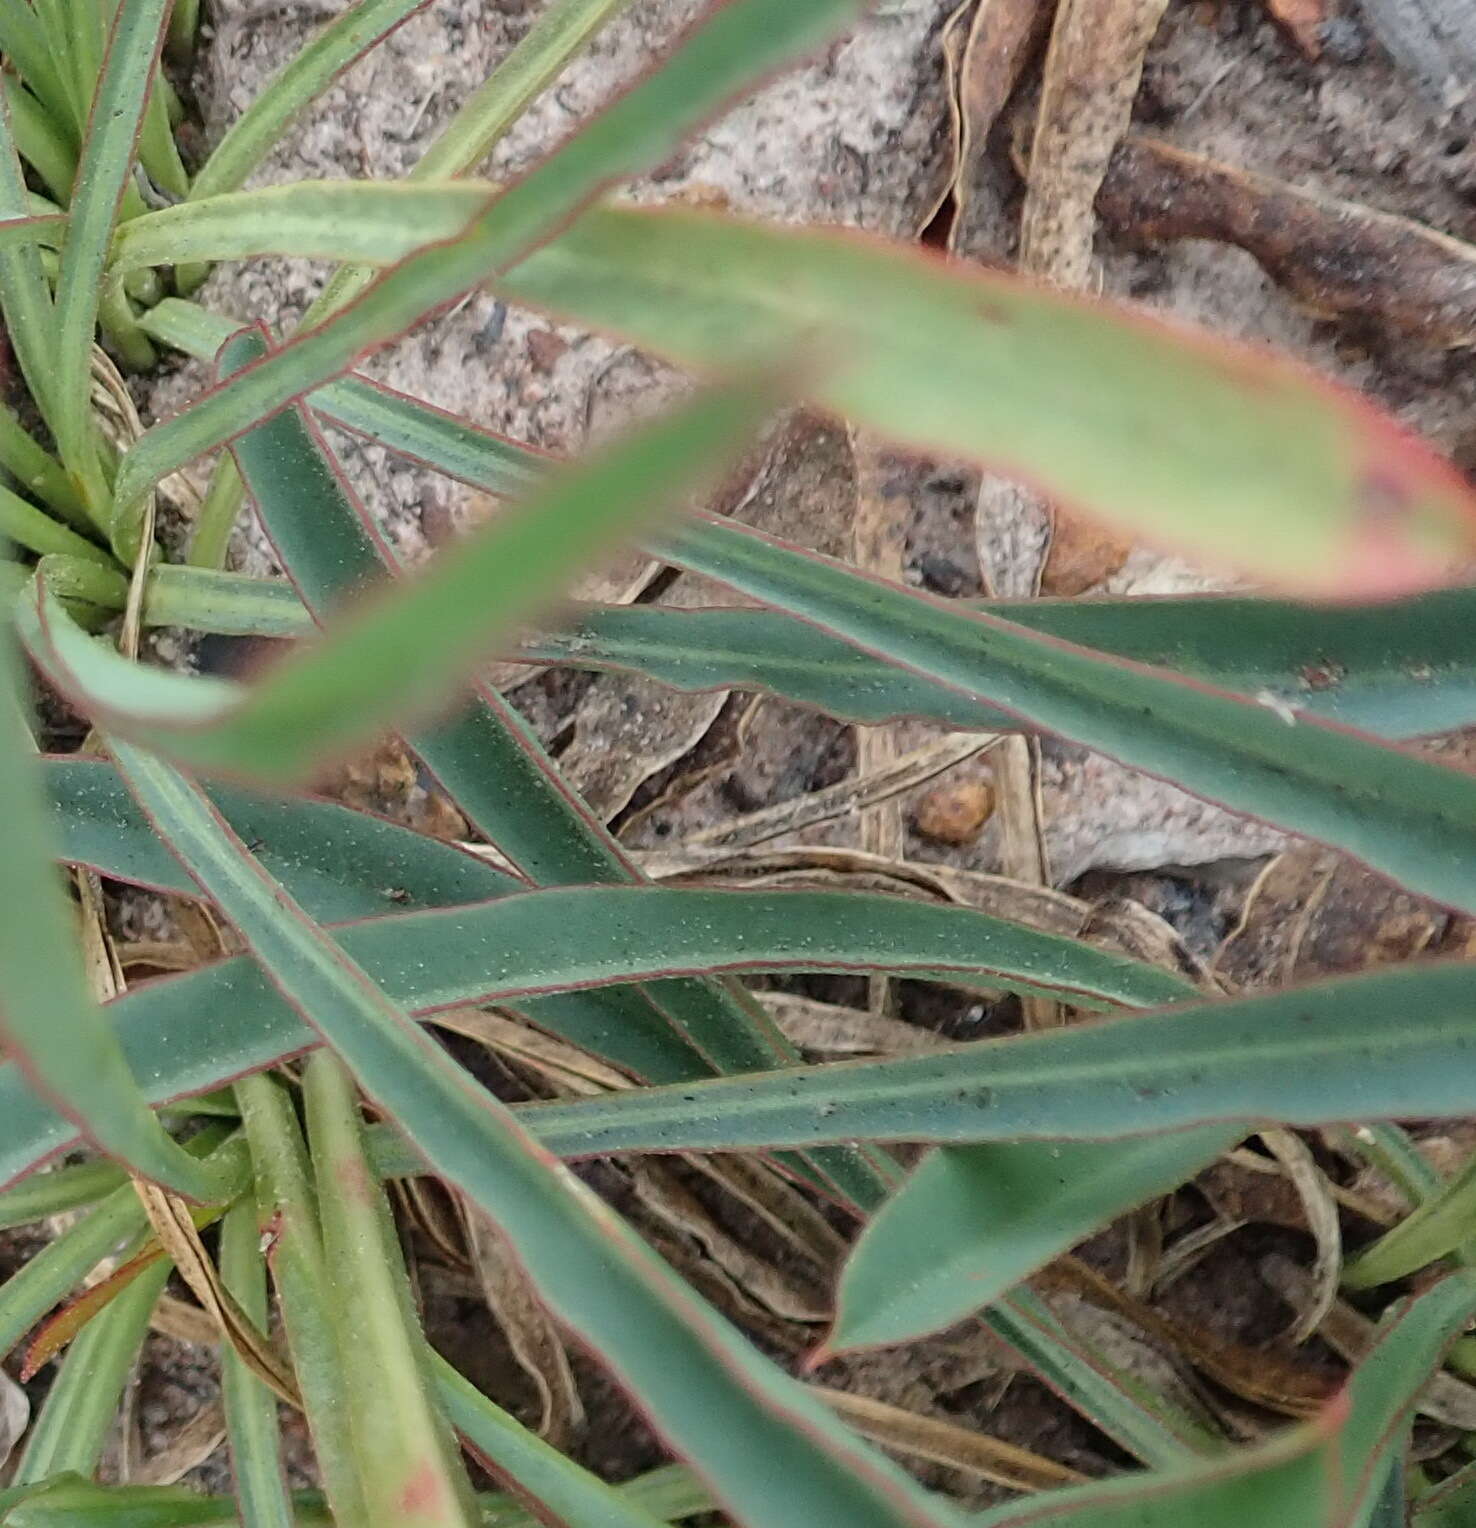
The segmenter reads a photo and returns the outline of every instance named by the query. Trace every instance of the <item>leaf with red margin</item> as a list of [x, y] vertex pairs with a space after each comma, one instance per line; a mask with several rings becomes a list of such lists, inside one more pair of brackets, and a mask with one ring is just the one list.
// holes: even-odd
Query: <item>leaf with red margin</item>
[[721, 372], [743, 357], [801, 343], [827, 361], [811, 392], [812, 401], [907, 445], [969, 457], [1031, 484], [1063, 507], [1097, 518], [1126, 533], [1304, 594], [1384, 598], [1451, 581], [1476, 555], [1476, 497], [1454, 468], [1368, 402], [1283, 357], [1159, 323], [1138, 313], [847, 233], [767, 227], [689, 209], [597, 208], [494, 282], [508, 299], [621, 336], [684, 365]]
[[392, 1116], [437, 1173], [459, 1186], [500, 1225], [550, 1310], [601, 1357], [671, 1444], [710, 1480], [718, 1500], [739, 1520], [774, 1528], [812, 1528], [815, 1523], [845, 1523], [850, 1528], [961, 1528], [958, 1512], [856, 1439], [801, 1385], [760, 1354], [686, 1286], [611, 1210], [527, 1134], [507, 1107], [473, 1081], [251, 858], [198, 788], [165, 764], [125, 744], [113, 745], [120, 772], [184, 865], [230, 920], [286, 999], [311, 1019], [374, 1100]]
[[1195, 683], [1169, 672], [1114, 658], [865, 574], [731, 522], [696, 515], [679, 531], [648, 543], [654, 554], [787, 611], [867, 652], [977, 701], [997, 705], [1038, 725], [1206, 797], [1341, 848], [1410, 888], [1455, 907], [1476, 912], [1476, 775], [1336, 725]]
[[[1173, 674], [1103, 656], [1049, 634], [876, 580], [726, 521], [706, 520], [652, 549], [659, 555], [703, 570], [801, 618], [855, 651], [890, 662], [903, 682], [910, 676], [929, 681], [928, 715], [957, 698], [941, 715], [959, 725], [958, 707], [1005, 708], [1025, 721], [1098, 748], [1204, 796], [1346, 849], [1383, 871], [1456, 906], [1476, 896], [1466, 865], [1476, 864], [1476, 801], [1470, 776], [1349, 731], [1320, 724], [1279, 692], [1261, 701], [1216, 692]], [[331, 419], [476, 486], [506, 492], [511, 474], [536, 471], [544, 458], [422, 403], [390, 393], [356, 376], [313, 396]], [[844, 692], [859, 676], [840, 669], [834, 706], [844, 715], [855, 700]], [[182, 342], [197, 313], [180, 305], [171, 328]], [[938, 641], [918, 641], [921, 625], [937, 626]], [[808, 604], [824, 589], [825, 614]], [[1451, 705], [1464, 705], [1457, 676]], [[1459, 621], [1444, 651], [1459, 646]], [[1429, 619], [1450, 620], [1444, 604]], [[1397, 652], [1407, 639], [1397, 633], [1391, 641]], [[803, 698], [823, 701], [811, 687]], [[1417, 676], [1404, 673], [1406, 692]]]

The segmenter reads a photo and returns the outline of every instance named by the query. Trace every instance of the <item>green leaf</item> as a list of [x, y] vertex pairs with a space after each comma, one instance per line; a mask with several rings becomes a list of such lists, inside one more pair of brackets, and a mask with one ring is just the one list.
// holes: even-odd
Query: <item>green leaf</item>
[[10, 1188], [0, 1192], [0, 1230], [26, 1225], [64, 1212], [89, 1206], [123, 1183], [126, 1177], [122, 1169], [105, 1161], [91, 1161], [32, 1173]]
[[332, 1303], [328, 1317], [337, 1331], [341, 1388], [370, 1524], [393, 1528], [427, 1525], [470, 1528], [476, 1517], [470, 1486], [446, 1420], [432, 1399], [427, 1348], [415, 1317], [413, 1298], [390, 1208], [372, 1175], [365, 1155], [358, 1094], [347, 1071], [335, 1055], [321, 1050], [308, 1061], [304, 1074], [304, 1097], [325, 1259], [332, 1272]]
[[209, 1198], [213, 1185], [212, 1175], [173, 1141], [152, 1114], [120, 1048], [115, 1033], [88, 991], [77, 945], [73, 910], [57, 876], [34, 747], [25, 727], [9, 628], [0, 623], [0, 818], [5, 824], [5, 853], [0, 858], [0, 885], [8, 908], [0, 923], [0, 1032], [9, 1051], [39, 1087], [77, 1119], [99, 1147], [144, 1176], [152, 1178], [191, 1198]]
[[929, 1056], [855, 1062], [647, 1089], [619, 1097], [538, 1106], [536, 1127], [546, 1141], [581, 1141], [580, 1154], [598, 1155], [629, 1150], [697, 1151], [805, 1146], [840, 1139], [970, 1142], [1040, 1139], [1109, 1140], [1223, 1120], [1272, 1120], [1304, 1127], [1347, 1119], [1458, 1116], [1469, 1099], [1464, 1058], [1476, 1044], [1476, 965], [1425, 963], [1244, 998], [1195, 1003], [1161, 1014], [1131, 1015], [965, 1046]]
[[54, 249], [59, 248], [67, 220], [59, 213], [35, 216], [0, 218], [0, 249], [9, 251], [35, 246]]
[[803, 341], [834, 362], [813, 380], [816, 404], [925, 451], [972, 456], [1120, 529], [1307, 594], [1396, 595], [1453, 578], [1476, 529], [1472, 494], [1449, 465], [1360, 400], [1279, 356], [1162, 326], [1149, 318], [996, 273], [834, 233], [764, 227], [687, 209], [599, 209], [497, 279], [501, 295], [619, 335], [686, 365], [725, 368], [739, 355]]
[[975, 1528], [1033, 1528], [1037, 1525], [1057, 1525], [1061, 1528], [1240, 1528], [1256, 1523], [1301, 1528], [1341, 1528], [1336, 1514], [1338, 1497], [1333, 1470], [1337, 1449], [1336, 1419], [1327, 1418], [1311, 1425], [1289, 1430], [1264, 1443], [1232, 1454], [1149, 1475], [1129, 1475], [1065, 1491], [1048, 1492], [1023, 1504], [1013, 1503], [974, 1518]]
[[0, 1286], [0, 1353], [8, 1354], [28, 1331], [82, 1282], [91, 1271], [124, 1240], [145, 1226], [145, 1216], [132, 1185], [124, 1182], [80, 1220], [51, 1240]]
[[[227, 786], [211, 786], [211, 797], [233, 828], [277, 878], [322, 921], [337, 922], [418, 907], [447, 907], [503, 895], [523, 884], [460, 849], [381, 818], [327, 801], [269, 796]], [[61, 860], [90, 867], [110, 878], [191, 898], [198, 890], [160, 840], [109, 763], [71, 755], [42, 759], [44, 787], [54, 808]]]
[[1117, 1144], [1018, 1144], [941, 1148], [928, 1155], [867, 1225], [843, 1268], [835, 1324], [825, 1346], [832, 1351], [895, 1342], [944, 1328], [995, 1300], [1021, 1280], [1132, 1208], [1173, 1190], [1234, 1145], [1243, 1133], [1238, 1126], [1212, 1126]]
[[[583, 1155], [622, 1151], [787, 1147], [855, 1139], [967, 1142], [1027, 1139], [1116, 1139], [1216, 1121], [1269, 1119], [1310, 1126], [1351, 1118], [1459, 1116], [1469, 1105], [1463, 1057], [1476, 1042], [1476, 966], [1433, 962], [1265, 994], [973, 1044], [927, 1057], [837, 1064], [639, 1090], [615, 1099], [540, 1105], [530, 1116], [549, 1149]], [[987, 920], [967, 910], [847, 894], [618, 888], [550, 889], [469, 908], [372, 920], [342, 929], [343, 947], [405, 1006], [420, 1012], [472, 1002], [506, 1002], [530, 991], [647, 980], [659, 969], [855, 969], [920, 970], [950, 965], [949, 954], [996, 985], [1023, 985], [1004, 959], [1037, 952], [1041, 974], [1080, 993], [1087, 984], [1059, 967], [1067, 952], [1115, 966], [1120, 981], [1133, 967], [1118, 956], [1004, 924], [986, 939]], [[312, 1045], [312, 1036], [250, 962], [240, 958], [131, 991], [108, 1007], [116, 1033], [155, 1101], [205, 1091]], [[73, 1132], [28, 1090], [14, 1067], [0, 1069], [0, 1184], [69, 1142]], [[908, 951], [902, 943], [911, 928], [929, 941]]]
[[[447, 441], [454, 441], [464, 453], [475, 453], [480, 485], [497, 494], [514, 495], [532, 488], [543, 479], [549, 459], [541, 453], [482, 431], [457, 416], [393, 392], [354, 374], [313, 391], [314, 407], [332, 408], [355, 422], [346, 427], [383, 443], [390, 449], [413, 456], [443, 452]], [[261, 338], [241, 333], [232, 321], [189, 302], [170, 297], [142, 316], [139, 323], [153, 338], [205, 361], [214, 361], [223, 346], [234, 339], [233, 350], [220, 358], [224, 375], [267, 353]], [[235, 445], [238, 457], [249, 441], [266, 440], [293, 452], [295, 473], [309, 471], [318, 453], [299, 444], [294, 448], [286, 432], [274, 432], [272, 420], [254, 430]], [[255, 471], [272, 474], [272, 452], [262, 451], [255, 460]]]
[[[430, 1365], [440, 1405], [472, 1451], [495, 1473], [517, 1483], [520, 1490], [556, 1520], [573, 1524], [598, 1524], [600, 1528], [653, 1528], [659, 1520], [639, 1497], [610, 1486], [560, 1452], [480, 1393], [471, 1383], [436, 1353], [431, 1354]], [[710, 1496], [699, 1486], [694, 1498], [691, 1481], [686, 1478], [676, 1504], [693, 1513], [711, 1506]]]
[[[1398, 739], [1476, 723], [1476, 670], [1466, 637], [1476, 614], [1476, 590], [1456, 589], [1370, 606], [1319, 606], [1234, 596], [969, 602], [959, 605], [1083, 647], [1182, 673], [1224, 690], [1273, 698], [1297, 711]], [[774, 693], [844, 719], [870, 724], [913, 715], [964, 730], [1016, 730], [1020, 718], [893, 665], [777, 609], [725, 608], [678, 610], [646, 605], [577, 607], [568, 626], [527, 640], [518, 658], [578, 668], [632, 670], [682, 690], [751, 689]]]
[[337, 76], [427, 2], [423, 0], [361, 0], [335, 17], [304, 44], [270, 80], [223, 137], [199, 171], [191, 189], [191, 199], [212, 198], [239, 188], [269, 153], [298, 115], [330, 86]]
[[247, 259], [276, 254], [390, 266], [428, 245], [455, 239], [495, 196], [497, 188], [484, 182], [468, 181], [409, 185], [391, 182], [303, 181], [284, 185], [224, 193], [156, 210], [124, 222], [114, 235], [109, 263], [113, 275], [151, 265]]
[[0, 484], [0, 537], [39, 555], [60, 554], [95, 562], [110, 569], [114, 566], [112, 558], [100, 548]]
[[[58, 128], [55, 120], [19, 81], [8, 75], [0, 85], [4, 91], [16, 153], [34, 169], [56, 203], [63, 206], [69, 202], [77, 168], [76, 148]], [[48, 237], [34, 241], [52, 249], [59, 248], [59, 236], [63, 229], [48, 230]]]
[[[33, 400], [48, 419], [54, 378], [52, 370], [54, 321], [53, 302], [38, 247], [30, 244], [22, 248], [0, 250], [0, 306], [4, 310], [6, 329]], [[9, 104], [0, 91], [0, 218], [27, 218], [31, 211], [29, 195], [15, 145]]]
[[1470, 1161], [1433, 1195], [1367, 1247], [1346, 1262], [1342, 1281], [1351, 1289], [1368, 1289], [1412, 1274], [1472, 1242], [1476, 1218], [1476, 1161]]
[[[524, 885], [457, 849], [378, 818], [326, 802], [280, 799], [214, 786], [210, 796], [241, 838], [319, 921], [338, 922], [411, 907], [452, 906], [504, 895]], [[61, 832], [61, 857], [114, 879], [189, 896], [196, 891], [126, 792], [110, 765], [70, 757], [43, 761]], [[665, 1082], [710, 1073], [711, 1065], [671, 1025], [676, 993], [660, 1009], [637, 993], [601, 990], [532, 999], [521, 1005], [534, 1021], [638, 1075]], [[753, 1067], [782, 1064], [782, 1057], [760, 1057]], [[681, 983], [658, 983], [655, 990], [670, 995]], [[714, 1027], [727, 1022], [721, 1013], [711, 1015]]]
[[27, 0], [0, 0], [0, 50], [30, 87], [44, 102], [50, 114], [60, 123], [71, 129], [69, 87], [64, 87], [58, 74], [50, 40]]
[[[1077, 1004], [1141, 1001], [1183, 993], [1178, 978], [1105, 951], [996, 920], [967, 909], [852, 893], [731, 891], [614, 887], [546, 890], [437, 913], [410, 914], [349, 924], [338, 933], [347, 952], [399, 1001], [421, 1012], [482, 1001], [504, 1003], [552, 989], [636, 981], [676, 970], [872, 970], [927, 972], [956, 965], [955, 980], [971, 975], [993, 986], [1059, 992], [1065, 983]], [[156, 1101], [211, 1089], [239, 1074], [311, 1046], [312, 1036], [250, 960], [237, 958], [128, 992], [108, 1006], [113, 1027]], [[72, 1138], [69, 1129], [27, 1089], [15, 1067], [0, 1067], [0, 1183], [10, 1179]], [[622, 1037], [590, 1034], [584, 1042], [602, 1052], [619, 1051]], [[559, 1031], [560, 1008], [535, 1009], [540, 1021]]]
[[[308, 1012], [372, 1097], [400, 1122], [437, 1172], [460, 1187], [498, 1222], [553, 1313], [604, 1358], [677, 1450], [699, 1458], [719, 1500], [737, 1516], [781, 1528], [809, 1528], [818, 1521], [845, 1522], [853, 1528], [957, 1528], [957, 1514], [855, 1439], [800, 1385], [759, 1355], [688, 1289], [580, 1180], [538, 1149], [505, 1106], [471, 1080], [243, 851], [202, 795], [167, 765], [118, 744], [118, 763], [141, 802], [165, 829], [174, 848], [292, 1002]], [[755, 1471], [756, 1458], [773, 1467]]]
[[1342, 848], [1413, 889], [1455, 906], [1476, 910], [1470, 867], [1476, 860], [1476, 777], [1377, 740], [1269, 705], [1214, 691], [1171, 674], [1105, 656], [865, 575], [737, 525], [698, 516], [676, 533], [650, 542], [653, 553], [793, 613], [895, 663], [974, 698], [1002, 706], [1041, 726], [1216, 800]]
[[506, 267], [575, 212], [611, 179], [654, 167], [672, 154], [686, 134], [755, 80], [824, 41], [859, 13], [858, 0], [730, 0], [709, 9], [659, 70], [629, 91], [522, 180], [501, 194], [459, 239], [412, 256], [381, 276], [353, 305], [296, 338], [218, 387], [181, 414], [148, 430], [123, 458], [114, 488], [119, 513], [126, 517], [151, 484], [351, 366], [360, 355], [391, 340], [411, 324]]
[[269, 1076], [244, 1077], [235, 1088], [255, 1172], [258, 1227], [271, 1241], [270, 1265], [318, 1469], [336, 1523], [366, 1523], [367, 1513], [341, 1376], [342, 1360], [332, 1308], [333, 1297], [307, 1155], [294, 1103], [281, 1080]]
[[[294, 1518], [283, 1466], [276, 1398], [272, 1391], [247, 1368], [230, 1343], [221, 1344], [221, 1388], [235, 1489], [243, 1521], [255, 1528], [294, 1528]], [[225, 1214], [220, 1235], [219, 1267], [222, 1284], [258, 1331], [270, 1331], [265, 1264], [255, 1208], [248, 1197]]]
[[771, 405], [773, 390], [765, 383], [742, 383], [705, 392], [549, 484], [529, 503], [492, 518], [480, 531], [442, 554], [427, 572], [359, 605], [318, 644], [251, 688], [144, 668], [86, 637], [39, 581], [36, 604], [21, 620], [37, 659], [110, 730], [197, 766], [279, 783], [305, 776], [327, 755], [347, 751], [408, 710], [432, 711], [491, 650], [496, 639], [552, 599], [572, 572], [571, 553], [589, 561], [612, 549], [631, 526], [675, 507], [722, 476]]
[[[450, 720], [412, 736], [410, 744], [473, 825], [531, 878], [572, 884], [638, 882], [643, 878], [608, 829], [568, 787], [529, 726], [492, 686], [478, 685], [469, 704]], [[373, 581], [393, 559], [299, 405], [243, 436], [233, 448], [242, 476], [256, 497], [260, 521], [317, 620], [349, 592]], [[663, 982], [650, 992], [609, 992], [587, 1005], [603, 1011], [610, 1034], [622, 1036], [621, 1064], [669, 1079], [721, 1070], [755, 1070], [800, 1059], [769, 1019], [737, 991], [707, 984]], [[811, 1164], [839, 1198], [868, 1206], [881, 1198], [887, 1179], [844, 1147]], [[221, 349], [220, 368], [228, 373], [261, 352], [261, 337], [247, 332]], [[609, 1039], [594, 1047], [608, 1056]]]
[[155, 64], [169, 10], [169, 0], [119, 0], [93, 103], [72, 198], [56, 293], [56, 325], [49, 352], [55, 378], [48, 418], [64, 463], [86, 482], [97, 474], [96, 449], [89, 418], [91, 353], [107, 256], [117, 210], [133, 164], [134, 151], [156, 70]]

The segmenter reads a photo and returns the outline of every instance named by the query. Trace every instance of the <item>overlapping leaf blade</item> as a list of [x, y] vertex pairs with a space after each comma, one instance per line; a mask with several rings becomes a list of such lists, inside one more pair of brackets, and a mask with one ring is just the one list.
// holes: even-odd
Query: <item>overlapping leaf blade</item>
[[[1033, 989], [1039, 977], [1053, 993], [1068, 981], [1072, 1002], [1149, 1001], [1181, 991], [1176, 977], [1110, 953], [968, 911], [887, 897], [793, 892], [687, 891], [645, 886], [545, 890], [436, 914], [410, 914], [349, 924], [340, 931], [344, 946], [398, 1002], [420, 1011], [595, 985], [644, 981], [676, 970], [883, 969], [924, 973], [955, 966], [954, 979]], [[158, 980], [113, 1002], [108, 1011], [120, 1040], [155, 1101], [208, 1089], [312, 1045], [313, 1036], [250, 961], [238, 958], [177, 977]], [[683, 1075], [655, 1037], [618, 1027], [624, 1010], [586, 1009], [546, 995], [528, 1009], [552, 1030], [639, 1072], [648, 1058], [656, 1076]], [[0, 1183], [15, 1176], [73, 1138], [71, 1129], [29, 1089], [13, 1066], [0, 1068]]]
[[1032, 482], [1057, 501], [1107, 519], [1119, 529], [1258, 574], [1271, 584], [1312, 593], [1391, 595], [1450, 580], [1476, 525], [1470, 491], [1449, 467], [1365, 404], [1279, 358], [1156, 327], [1150, 320], [1033, 287], [1011, 276], [944, 264], [839, 234], [780, 230], [680, 208], [646, 212], [601, 208], [498, 279], [504, 296], [610, 331], [694, 367], [728, 366], [736, 351], [804, 339], [833, 360], [816, 384], [815, 401], [908, 444], [974, 457]]
[[[1276, 690], [1254, 700], [1231, 696], [1072, 647], [1090, 634], [1091, 615], [1065, 616], [1067, 640], [1037, 632], [873, 580], [730, 523], [707, 521], [691, 525], [652, 550], [799, 615], [831, 638], [886, 663], [904, 678], [936, 684], [926, 711], [960, 725], [965, 714], [981, 719], [998, 707], [1159, 774], [1199, 793], [1343, 847], [1413, 887], [1460, 906], [1476, 896], [1463, 867], [1475, 853], [1476, 783], [1469, 775], [1306, 718], [1285, 720], [1296, 697]], [[380, 394], [377, 437], [465, 480], [490, 488], [506, 482], [509, 445], [425, 406]], [[1321, 685], [1346, 642], [1388, 651], [1391, 688], [1401, 670], [1423, 685], [1425, 661], [1406, 649], [1407, 638], [1346, 611], [1326, 660], [1309, 659], [1300, 678], [1312, 688]], [[1458, 591], [1433, 598], [1431, 648], [1448, 656], [1430, 674], [1448, 667], [1465, 597]], [[1425, 714], [1409, 690], [1392, 705], [1391, 731], [1426, 730], [1452, 713]], [[329, 401], [335, 420], [353, 426], [365, 384], [340, 384]], [[1312, 635], [1277, 635], [1274, 626], [1263, 651], [1299, 654]], [[1144, 630], [1129, 648], [1129, 657], [1157, 657]], [[1450, 692], [1457, 717], [1464, 705], [1458, 675]], [[935, 695], [950, 690], [958, 699], [944, 711]], [[852, 676], [842, 669], [834, 686], [843, 691]]]
[[393, 586], [342, 619], [324, 640], [245, 691], [217, 679], [195, 679], [137, 665], [85, 635], [41, 581], [19, 619], [33, 654], [56, 684], [111, 730], [199, 767], [280, 783], [303, 778], [324, 760], [367, 740], [409, 710], [432, 713], [518, 623], [553, 600], [569, 575], [571, 558], [596, 559], [634, 526], [672, 509], [722, 476], [772, 405], [773, 388], [766, 379], [706, 391], [601, 453], [587, 465], [551, 481], [530, 501], [497, 517], [436, 560], [428, 572]]
[[1142, 1203], [1174, 1189], [1235, 1144], [1241, 1132], [1233, 1126], [1211, 1126], [1114, 1145], [1070, 1143], [941, 1148], [929, 1154], [868, 1223], [846, 1264], [839, 1289], [837, 1317], [826, 1346], [834, 1350], [899, 1341], [943, 1328], [985, 1305], [1094, 1231]]
[[[394, 1115], [439, 1173], [460, 1186], [500, 1224], [552, 1310], [609, 1362], [674, 1445], [700, 1460], [718, 1496], [741, 1521], [806, 1528], [817, 1521], [844, 1521], [856, 1528], [956, 1528], [956, 1514], [854, 1439], [803, 1388], [761, 1357], [686, 1288], [581, 1182], [539, 1151], [508, 1112], [407, 1021], [402, 1011], [267, 877], [216, 817], [206, 798], [166, 765], [118, 744], [118, 764], [187, 867], [228, 915], [288, 998], [309, 1013], [373, 1098]], [[754, 1470], [761, 1458], [774, 1469]]]
[[929, 676], [966, 696], [998, 704], [1043, 727], [1183, 785], [1187, 789], [1339, 846], [1408, 886], [1454, 906], [1476, 909], [1476, 776], [1328, 723], [1287, 716], [1281, 707], [1214, 691], [1174, 675], [1098, 654], [861, 574], [743, 527], [700, 517], [652, 545], [658, 555], [788, 610], [903, 668]]

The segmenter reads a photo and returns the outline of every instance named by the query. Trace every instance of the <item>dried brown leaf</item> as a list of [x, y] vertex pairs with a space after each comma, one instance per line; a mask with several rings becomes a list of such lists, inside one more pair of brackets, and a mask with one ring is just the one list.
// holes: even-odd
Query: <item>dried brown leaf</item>
[[1319, 316], [1353, 318], [1374, 323], [1422, 346], [1458, 347], [1476, 343], [1476, 246], [1409, 219], [1289, 184], [1273, 177], [1193, 154], [1148, 137], [1132, 135], [1118, 147], [1095, 202], [1101, 217], [1121, 236], [1149, 245], [1184, 239], [1207, 239], [1233, 245], [1250, 253], [1272, 278]]
[[811, 1390], [861, 1435], [897, 1453], [950, 1467], [1016, 1491], [1035, 1492], [1081, 1482], [1086, 1477], [1065, 1465], [1008, 1442], [863, 1395], [812, 1384]]
[[300, 1407], [300, 1399], [290, 1364], [278, 1353], [268, 1337], [260, 1331], [222, 1283], [216, 1269], [202, 1243], [189, 1205], [156, 1185], [136, 1178], [133, 1185], [157, 1238], [188, 1287], [248, 1369], [287, 1403]]
[[163, 1449], [146, 1460], [130, 1473], [130, 1483], [142, 1486], [166, 1486], [175, 1484], [186, 1474], [206, 1462], [226, 1439], [226, 1428], [223, 1407], [219, 1401], [209, 1401], [171, 1438]]
[[473, 1205], [462, 1198], [462, 1208], [474, 1270], [489, 1311], [505, 1335], [515, 1359], [539, 1392], [541, 1411], [539, 1431], [555, 1447], [566, 1448], [585, 1416], [563, 1340], [540, 1298], [536, 1286], [514, 1254], [502, 1232]]
[[[1476, 1388], [1443, 1371], [1435, 1375], [1416, 1406], [1423, 1415], [1468, 1432], [1476, 1428]], [[1376, 1323], [1339, 1299], [1326, 1313], [1317, 1329], [1319, 1337], [1350, 1364], [1357, 1364], [1373, 1346]], [[1315, 1291], [1311, 1274], [1290, 1259], [1277, 1253], [1263, 1258], [1258, 1266], [1263, 1279], [1295, 1310], [1302, 1311], [1312, 1300]]]

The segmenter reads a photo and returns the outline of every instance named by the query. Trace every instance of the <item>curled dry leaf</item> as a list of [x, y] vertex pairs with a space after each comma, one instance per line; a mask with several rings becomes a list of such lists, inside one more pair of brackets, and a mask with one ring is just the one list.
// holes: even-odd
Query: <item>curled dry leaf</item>
[[173, 1435], [162, 1450], [148, 1458], [130, 1474], [130, 1483], [142, 1486], [171, 1486], [210, 1458], [226, 1439], [226, 1427], [222, 1402], [213, 1400], [208, 1402]]
[[1291, 1130], [1269, 1129], [1260, 1132], [1261, 1140], [1282, 1166], [1298, 1194], [1307, 1227], [1314, 1239], [1317, 1253], [1311, 1275], [1310, 1298], [1298, 1313], [1288, 1339], [1301, 1344], [1316, 1332], [1337, 1299], [1342, 1266], [1342, 1237], [1338, 1205], [1330, 1184], [1305, 1142]]
[[1457, 348], [1476, 342], [1476, 247], [1409, 219], [1329, 196], [1179, 149], [1149, 137], [1131, 136], [1118, 146], [1095, 202], [1103, 221], [1123, 237], [1145, 245], [1200, 238], [1233, 245], [1252, 255], [1271, 278], [1320, 316], [1353, 318], [1373, 323], [1417, 344]]
[[764, 992], [755, 995], [791, 1042], [805, 1050], [822, 1056], [837, 1057], [861, 1055], [903, 1055], [947, 1047], [947, 1041], [927, 1029], [882, 1015], [786, 993]]
[[512, 1253], [506, 1238], [487, 1217], [463, 1198], [462, 1207], [468, 1243], [476, 1276], [488, 1309], [506, 1337], [516, 1361], [532, 1381], [540, 1397], [540, 1432], [554, 1447], [565, 1448], [584, 1420], [584, 1412], [563, 1340], [537, 1293], [536, 1286]]
[[203, 1245], [190, 1207], [182, 1200], [151, 1183], [136, 1178], [133, 1185], [162, 1249], [247, 1368], [282, 1399], [297, 1407], [301, 1404], [292, 1368], [224, 1286], [215, 1267]]
[[[1443, 1371], [1435, 1375], [1418, 1403], [1418, 1411], [1434, 1420], [1469, 1431], [1476, 1427], [1476, 1388]], [[1376, 1324], [1344, 1301], [1338, 1299], [1327, 1312], [1317, 1329], [1319, 1336], [1348, 1363], [1357, 1364], [1373, 1346]], [[1302, 1311], [1315, 1297], [1312, 1276], [1292, 1260], [1279, 1254], [1270, 1254], [1258, 1265], [1262, 1278], [1295, 1310]]]
[[1037, 1277], [1043, 1287], [1064, 1289], [1127, 1319], [1167, 1352], [1181, 1358], [1230, 1393], [1272, 1411], [1294, 1417], [1312, 1416], [1325, 1405], [1332, 1392], [1326, 1381], [1290, 1355], [1284, 1355], [1267, 1348], [1252, 1348], [1223, 1340], [1202, 1327], [1177, 1318], [1130, 1296], [1076, 1257], [1066, 1255]]

